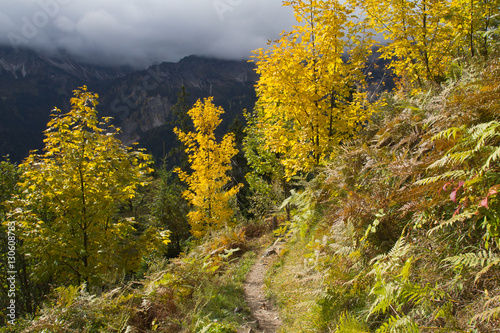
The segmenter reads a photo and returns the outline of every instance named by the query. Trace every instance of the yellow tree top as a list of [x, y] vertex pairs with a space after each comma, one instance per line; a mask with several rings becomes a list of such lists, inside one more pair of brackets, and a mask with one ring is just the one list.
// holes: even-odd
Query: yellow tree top
[[266, 147], [271, 151], [280, 154], [288, 177], [299, 171], [308, 171], [323, 160], [339, 142], [353, 136], [371, 112], [363, 91], [365, 78], [363, 70], [371, 45], [369, 35], [363, 31], [364, 25], [356, 24], [357, 18], [351, 5], [337, 1], [305, 0], [285, 1], [285, 5], [293, 6], [296, 18], [301, 25], [297, 26], [290, 32], [286, 32], [267, 50], [260, 49], [253, 52], [260, 78], [256, 86], [263, 134], [266, 139]]
[[231, 224], [231, 218], [234, 214], [231, 203], [242, 184], [229, 188], [231, 179], [228, 173], [231, 169], [231, 159], [237, 152], [234, 141], [233, 133], [225, 135], [221, 142], [217, 144], [214, 131], [221, 122], [220, 115], [225, 111], [220, 107], [216, 107], [213, 103], [213, 96], [202, 101], [198, 100], [194, 106], [188, 113], [193, 121], [195, 132], [184, 133], [177, 128], [173, 129], [185, 146], [185, 150], [188, 155], [190, 166], [193, 172], [189, 174], [177, 168], [176, 172], [181, 180], [188, 184], [188, 189], [183, 194], [193, 207], [188, 217], [193, 235], [197, 237], [201, 237], [210, 231], [220, 229]]
[[102, 276], [106, 274], [118, 274], [138, 268], [142, 254], [152, 250], [162, 240], [168, 243], [167, 232], [149, 229], [138, 237], [133, 219], [118, 216], [119, 205], [123, 205], [135, 196], [139, 187], [149, 181], [151, 157], [142, 151], [126, 147], [116, 137], [117, 130], [108, 124], [110, 118], [98, 119], [96, 107], [98, 95], [87, 91], [85, 86], [75, 92], [75, 97], [71, 99], [71, 111], [62, 115], [59, 109], [55, 109], [45, 134], [44, 154], [31, 153], [21, 166], [23, 181], [20, 185], [24, 193], [17, 202], [16, 218], [23, 228], [24, 251], [32, 256], [38, 263], [34, 268], [34, 274], [39, 278], [53, 278], [56, 282], [80, 284], [84, 281], [98, 285]]

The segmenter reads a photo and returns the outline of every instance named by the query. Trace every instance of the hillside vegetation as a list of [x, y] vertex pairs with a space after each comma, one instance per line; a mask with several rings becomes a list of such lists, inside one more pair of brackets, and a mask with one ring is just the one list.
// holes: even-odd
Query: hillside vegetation
[[[279, 332], [498, 332], [500, 328], [500, 109], [499, 6], [495, 1], [370, 1], [351, 2], [294, 0], [283, 2], [294, 9], [299, 25], [263, 50], [255, 50], [254, 58], [260, 78], [256, 88], [258, 99], [255, 109], [247, 113], [246, 138], [241, 142], [229, 133], [219, 144], [213, 134], [223, 110], [214, 106], [209, 97], [189, 111], [194, 126], [174, 130], [185, 145], [184, 164], [172, 172], [160, 168], [153, 172], [145, 152], [122, 147], [104, 121], [95, 119], [96, 96], [82, 89], [75, 92], [72, 113], [54, 116], [47, 131], [44, 155], [33, 153], [19, 168], [6, 161], [1, 163], [2, 241], [8, 246], [13, 225], [19, 238], [15, 261], [18, 266], [16, 303], [23, 317], [10, 324], [6, 315], [4, 332], [236, 332], [252, 319], [242, 291], [245, 277], [256, 258], [272, 243], [284, 242], [270, 258], [265, 286], [269, 299], [276, 304], [283, 324]], [[381, 57], [389, 60], [398, 88], [372, 97], [365, 89], [375, 43], [370, 33], [375, 31], [388, 40], [377, 49]], [[8, 306], [9, 276], [0, 276], [2, 298]], [[2, 253], [2, 266], [9, 264], [9, 253]], [[242, 164], [236, 148], [242, 148], [246, 162]], [[239, 184], [240, 174], [245, 173], [245, 184]]]

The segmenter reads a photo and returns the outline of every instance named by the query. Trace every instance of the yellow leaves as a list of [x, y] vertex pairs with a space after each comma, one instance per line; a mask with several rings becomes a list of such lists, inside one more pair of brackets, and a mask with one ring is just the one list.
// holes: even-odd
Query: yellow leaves
[[192, 228], [192, 234], [196, 237], [201, 237], [208, 231], [220, 229], [228, 224], [233, 213], [230, 202], [239, 190], [241, 184], [228, 190], [224, 189], [231, 180], [227, 174], [231, 167], [231, 159], [237, 152], [235, 147], [233, 134], [225, 135], [221, 142], [217, 143], [213, 132], [220, 123], [220, 115], [224, 112], [222, 108], [213, 106], [211, 97], [203, 101], [199, 100], [188, 113], [193, 120], [196, 132], [184, 133], [177, 128], [173, 130], [185, 146], [193, 172], [189, 175], [178, 168], [174, 170], [182, 181], [188, 183], [189, 189], [182, 193], [194, 208], [188, 215], [189, 222]]
[[[363, 29], [350, 23], [354, 16], [351, 4], [335, 1], [305, 1], [298, 0], [286, 2], [293, 7], [297, 17], [303, 17], [306, 24], [296, 27], [290, 32], [286, 33], [267, 51], [258, 50], [254, 56], [260, 78], [257, 84], [258, 108], [262, 110], [260, 115], [265, 144], [270, 151], [285, 155], [282, 163], [285, 167], [287, 178], [300, 171], [308, 171], [314, 166], [319, 164], [341, 140], [353, 135], [357, 129], [357, 123], [365, 121], [370, 113], [368, 102], [363, 109], [349, 99], [360, 100], [364, 96], [352, 87], [355, 86], [364, 87], [364, 75], [361, 71], [370, 49], [371, 38], [363, 34]], [[342, 59], [345, 50], [354, 55], [348, 62]], [[348, 31], [350, 34], [348, 39], [342, 38]]]
[[192, 119], [193, 123], [199, 134], [207, 135], [208, 136], [213, 135], [213, 132], [218, 125], [219, 125], [221, 121], [220, 116], [225, 111], [220, 107], [216, 107], [213, 104], [213, 97], [210, 97], [203, 100], [205, 101], [198, 100], [188, 114]]
[[475, 19], [481, 16], [482, 8], [475, 12], [469, 7], [471, 3], [477, 10], [484, 2], [456, 0], [421, 1], [407, 0], [402, 1], [388, 0], [364, 0], [361, 5], [369, 17], [371, 27], [378, 32], [383, 34], [387, 41], [387, 45], [381, 48], [383, 58], [391, 60], [391, 66], [397, 75], [422, 88], [426, 81], [439, 83], [445, 76], [454, 59], [464, 56], [464, 50], [469, 49], [474, 56], [475, 41], [473, 37], [481, 24]]
[[[18, 214], [20, 223], [25, 223], [25, 243], [36, 260], [40, 262], [40, 271], [46, 270], [62, 279], [71, 280], [79, 276], [91, 279], [103, 270], [118, 271], [127, 270], [139, 263], [136, 257], [147, 250], [130, 238], [135, 231], [133, 219], [120, 219], [116, 217], [118, 206], [136, 195], [137, 188], [148, 183], [148, 176], [151, 172], [151, 157], [143, 152], [125, 148], [115, 136], [116, 132], [113, 128], [100, 128], [110, 119], [98, 120], [96, 106], [97, 95], [87, 92], [85, 88], [75, 91], [75, 97], [71, 100], [72, 108], [67, 114], [54, 113], [46, 132], [45, 153], [41, 155], [32, 152], [20, 167], [23, 173], [24, 182], [20, 184], [25, 200], [18, 203], [22, 212]], [[41, 258], [42, 253], [53, 253], [47, 258]], [[113, 251], [122, 259], [113, 258]], [[55, 260], [60, 264], [52, 265]]]

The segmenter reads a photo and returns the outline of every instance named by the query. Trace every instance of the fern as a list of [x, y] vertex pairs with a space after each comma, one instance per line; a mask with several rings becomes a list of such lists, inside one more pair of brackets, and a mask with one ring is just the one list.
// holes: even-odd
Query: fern
[[443, 229], [447, 227], [451, 227], [455, 225], [454, 224], [458, 222], [462, 222], [466, 220], [476, 216], [476, 211], [474, 210], [467, 210], [459, 214], [457, 214], [451, 218], [441, 223], [437, 226], [429, 230], [428, 233], [429, 236], [433, 234], [435, 232]]
[[299, 232], [300, 237], [304, 237], [309, 224], [314, 220], [316, 213], [316, 207], [315, 203], [316, 193], [311, 189], [300, 192], [293, 190], [291, 192], [291, 196], [284, 200], [279, 209], [283, 209], [288, 206], [294, 207], [294, 213], [289, 225], [287, 232], [287, 235], [294, 235]]
[[402, 293], [409, 279], [411, 265], [413, 258], [410, 258], [404, 261], [403, 259], [407, 254], [410, 249], [410, 245], [408, 245], [403, 237], [400, 237], [391, 250], [386, 254], [380, 255], [372, 260], [374, 269], [368, 274], [375, 274], [376, 278], [375, 283], [370, 292], [371, 295], [377, 296], [372, 305], [369, 311], [369, 316], [378, 313], [386, 313], [390, 310], [398, 315], [397, 311], [393, 306], [399, 307]]
[[[416, 185], [424, 185], [446, 179], [460, 179], [466, 176], [469, 178], [481, 176], [489, 169], [493, 163], [499, 160], [500, 156], [500, 149], [497, 145], [500, 138], [500, 124], [497, 120], [486, 123], [482, 123], [472, 127], [465, 133], [461, 136], [459, 140], [444, 156], [428, 166], [429, 170], [447, 167], [461, 167], [458, 171], [450, 170], [435, 176], [432, 176], [416, 182]], [[449, 140], [456, 137], [458, 133], [464, 131], [464, 127], [459, 128], [453, 127], [436, 134], [431, 140], [434, 141], [440, 139], [444, 139]]]
[[390, 259], [391, 261], [397, 258], [399, 258], [403, 257], [407, 254], [410, 249], [410, 246], [406, 244], [405, 238], [404, 237], [400, 237], [396, 242], [390, 251], [386, 254], [382, 254], [372, 259], [371, 264], [375, 263], [376, 262], [381, 262], [384, 260]]
[[489, 156], [488, 158], [481, 169], [482, 172], [484, 172], [491, 168], [491, 163], [497, 161], [500, 157], [500, 147], [498, 147], [493, 150], [493, 151]]
[[410, 285], [401, 293], [407, 301], [415, 305], [418, 305], [427, 302], [431, 301], [444, 299], [446, 295], [442, 290], [437, 289], [430, 286], [430, 284], [426, 284], [425, 287], [418, 285]]
[[347, 312], [343, 312], [339, 320], [339, 322], [336, 329], [336, 333], [367, 333], [370, 331], [369, 330], [365, 324], [357, 320], [356, 317], [351, 314]]
[[419, 333], [420, 331], [418, 326], [410, 317], [406, 316], [391, 316], [389, 320], [385, 323], [378, 329], [377, 329], [376, 333]]
[[[467, 130], [463, 127], [458, 128], [454, 127], [443, 131], [434, 136], [432, 140], [456, 138], [458, 133], [462, 133], [453, 146], [439, 159], [426, 168], [437, 173], [413, 183], [418, 186], [423, 186], [444, 181], [459, 182], [459, 186], [450, 194], [450, 199], [457, 204], [452, 217], [429, 231], [429, 235], [446, 227], [452, 226], [459, 222], [467, 220], [475, 221], [486, 215], [484, 222], [480, 224], [484, 231], [485, 248], [488, 249], [490, 238], [495, 243], [499, 244], [500, 236], [498, 229], [499, 220], [494, 209], [489, 209], [488, 198], [498, 192], [493, 188], [498, 182], [498, 162], [500, 158], [500, 122], [494, 120], [473, 126]], [[463, 197], [460, 201], [457, 197], [458, 188], [462, 188]], [[462, 209], [466, 210], [459, 213]]]
[[475, 321], [484, 322], [488, 322], [493, 319], [497, 319], [500, 318], [500, 306], [498, 305], [500, 301], [500, 295], [498, 295], [488, 300], [485, 304], [485, 308], [490, 306], [491, 304], [495, 303], [497, 306], [491, 309], [482, 312], [474, 316], [472, 320]]
[[461, 127], [451, 127], [438, 133], [431, 138], [431, 141], [435, 141], [441, 139], [449, 140], [452, 138], [454, 139], [458, 136], [456, 135], [460, 133], [465, 129], [465, 125]]
[[[422, 286], [413, 282], [411, 273], [414, 262], [413, 257], [407, 258], [412, 249], [411, 244], [407, 244], [405, 238], [401, 237], [387, 254], [378, 256], [372, 261], [373, 267], [371, 274], [376, 274], [375, 282], [369, 294], [375, 297], [370, 307], [368, 318], [375, 314], [386, 314], [390, 318], [376, 331], [381, 333], [390, 332], [420, 332], [415, 318], [430, 318], [434, 319], [447, 316], [451, 307], [450, 298], [445, 291], [441, 290], [436, 284], [435, 288], [429, 284]], [[436, 309], [436, 303], [441, 305]]]
[[474, 267], [481, 266], [483, 267], [488, 266], [491, 264], [498, 264], [500, 261], [500, 256], [492, 253], [491, 250], [488, 252], [484, 250], [477, 253], [468, 253], [462, 254], [444, 259], [444, 261], [450, 262], [453, 266], [458, 267], [464, 266], [473, 268]]
[[443, 173], [439, 175], [425, 178], [414, 183], [414, 185], [420, 186], [427, 185], [429, 184], [452, 179], [462, 179], [468, 176], [469, 173], [463, 170], [452, 170]]
[[392, 305], [397, 301], [397, 297], [399, 292], [399, 286], [392, 282], [387, 282], [383, 277], [381, 271], [377, 271], [377, 276], [375, 284], [370, 292], [371, 295], [376, 295], [377, 297], [373, 303], [369, 310], [369, 317], [373, 314], [382, 313], [386, 313], [389, 309], [393, 309]]
[[484, 145], [487, 141], [500, 136], [498, 130], [500, 127], [500, 123], [496, 120], [486, 123], [482, 123], [472, 127], [469, 131], [471, 138], [478, 141], [478, 146], [480, 142]]
[[333, 249], [334, 253], [335, 254], [343, 257], [347, 257], [350, 256], [357, 251], [357, 247], [353, 245], [346, 245], [335, 243], [334, 243], [329, 246]]
[[477, 253], [469, 253], [461, 254], [457, 256], [449, 257], [443, 260], [448, 262], [456, 268], [460, 268], [465, 267], [474, 268], [479, 266], [482, 267], [481, 272], [477, 273], [475, 278], [475, 282], [481, 278], [481, 276], [488, 272], [489, 269], [500, 264], [500, 256], [490, 251], [483, 250]]

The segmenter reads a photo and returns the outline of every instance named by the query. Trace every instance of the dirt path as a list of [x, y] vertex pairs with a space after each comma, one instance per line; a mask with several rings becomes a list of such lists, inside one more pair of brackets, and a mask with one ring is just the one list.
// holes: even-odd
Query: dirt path
[[248, 275], [244, 286], [245, 296], [255, 321], [248, 324], [237, 332], [248, 333], [252, 332], [257, 333], [275, 333], [281, 325], [281, 321], [278, 316], [278, 314], [269, 303], [266, 299], [263, 289], [265, 275], [267, 270], [267, 263], [269, 260], [269, 256], [276, 254], [275, 248], [271, 247], [270, 249], [266, 250], [262, 256], [260, 256], [258, 260], [251, 269]]

